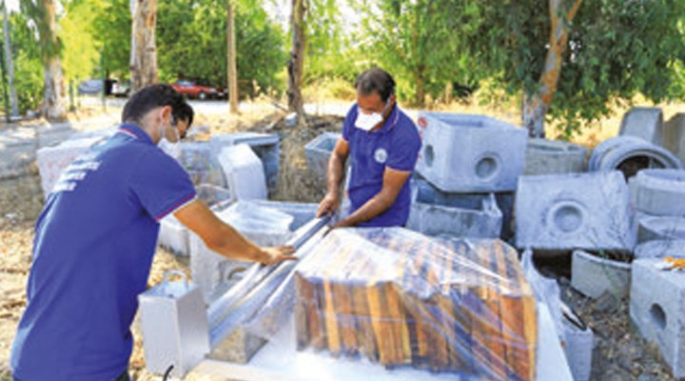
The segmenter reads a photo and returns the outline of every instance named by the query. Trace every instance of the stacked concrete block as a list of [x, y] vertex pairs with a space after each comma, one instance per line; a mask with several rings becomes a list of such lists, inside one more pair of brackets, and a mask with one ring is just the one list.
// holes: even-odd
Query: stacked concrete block
[[484, 238], [500, 238], [502, 227], [502, 213], [498, 208], [494, 194], [449, 194], [441, 192], [423, 180], [415, 180], [412, 184], [412, 200], [410, 214], [406, 227], [429, 236], [446, 236]]
[[630, 316], [636, 327], [644, 338], [658, 347], [664, 358], [671, 368], [672, 374], [675, 378], [685, 377], [685, 319], [685, 272], [661, 270], [658, 266], [663, 260], [652, 258], [634, 260], [632, 268], [632, 285], [630, 293]]
[[443, 113], [421, 112], [418, 119], [419, 126], [422, 130], [423, 142], [416, 168], [419, 174], [442, 191], [449, 192], [491, 192], [512, 191], [516, 189], [516, 182], [524, 167], [528, 131], [487, 116]]
[[212, 136], [209, 143], [217, 156], [224, 147], [242, 144], [247, 144], [260, 159], [262, 163], [269, 192], [275, 192], [278, 181], [280, 161], [280, 137], [276, 134], [269, 134], [253, 132], [235, 132], [237, 133], [220, 134]]
[[41, 185], [46, 199], [58, 180], [60, 175], [64, 169], [80, 155], [86, 152], [92, 145], [101, 140], [102, 138], [94, 137], [90, 138], [68, 140], [54, 146], [44, 147], [39, 149], [36, 154], [41, 181]]
[[638, 225], [638, 242], [642, 243], [653, 240], [667, 240], [685, 239], [685, 218], [681, 217], [646, 217], [639, 219]]
[[619, 135], [624, 136], [634, 136], [645, 140], [656, 145], [661, 145], [663, 140], [663, 114], [661, 108], [643, 107], [635, 107], [628, 111], [624, 116], [620, 126]]
[[668, 257], [681, 258], [685, 258], [685, 240], [681, 239], [670, 240], [651, 240], [637, 245], [634, 251], [634, 259], [649, 258], [663, 258]]
[[635, 207], [637, 211], [643, 214], [653, 216], [685, 216], [685, 203], [681, 202], [685, 199], [685, 170], [671, 169], [650, 169], [640, 171], [635, 178], [631, 186], [634, 196]]
[[230, 190], [233, 198], [237, 200], [258, 199], [267, 199], [267, 192], [266, 180], [262, 163], [258, 156], [245, 143], [233, 146], [228, 146], [222, 149], [218, 157]]
[[327, 174], [327, 169], [330, 156], [338, 140], [343, 135], [339, 133], [325, 132], [309, 142], [305, 145], [305, 154], [308, 170], [315, 176], [321, 179], [325, 179]]
[[563, 348], [571, 370], [574, 381], [587, 381], [590, 379], [592, 363], [592, 357], [594, 342], [594, 335], [592, 330], [586, 326], [577, 326], [572, 323], [570, 323], [568, 319], [564, 318], [561, 325], [563, 334], [564, 342]]
[[633, 177], [639, 171], [651, 168], [665, 168], [682, 169], [682, 164], [678, 158], [670, 152], [664, 148], [637, 137], [629, 136], [616, 136], [608, 139], [596, 146], [591, 155], [588, 162], [588, 171], [609, 171], [618, 169], [623, 172], [626, 179]]
[[666, 123], [664, 127], [664, 137], [663, 146], [680, 159], [681, 163], [685, 164], [685, 113], [677, 113], [668, 121]]
[[579, 249], [598, 251], [602, 250], [631, 251], [635, 244], [634, 212], [630, 204], [630, 193], [621, 173], [617, 171], [577, 174], [526, 176], [520, 177], [516, 197], [516, 243], [517, 247], [556, 251], [565, 251]]
[[597, 298], [606, 293], [622, 298], [628, 296], [630, 288], [630, 276], [631, 266], [628, 262], [614, 260], [604, 257], [600, 254], [589, 253], [581, 250], [575, 250], [572, 256], [572, 273], [571, 286], [588, 297]]
[[[277, 246], [285, 244], [292, 236], [291, 225], [294, 219], [292, 216], [273, 208], [260, 206], [248, 201], [237, 201], [226, 209], [216, 212], [217, 216], [259, 246]], [[248, 268], [249, 262], [230, 260], [210, 250], [196, 234], [190, 232], [190, 264], [193, 280], [200, 288], [206, 301], [210, 302], [216, 299], [239, 280], [242, 272]]]
[[567, 142], [542, 139], [529, 139], [527, 145], [525, 160], [524, 175], [554, 174], [573, 173], [585, 172], [585, 165], [587, 150], [583, 147], [579, 145]]
[[181, 142], [181, 154], [178, 160], [190, 176], [193, 183], [199, 186], [201, 184], [211, 184], [225, 188], [228, 186], [222, 166], [215, 153], [207, 142]]

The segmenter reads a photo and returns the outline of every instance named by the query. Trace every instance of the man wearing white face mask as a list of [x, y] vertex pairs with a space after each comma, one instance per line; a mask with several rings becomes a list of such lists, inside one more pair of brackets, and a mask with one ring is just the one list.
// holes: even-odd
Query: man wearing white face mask
[[421, 144], [417, 128], [408, 116], [398, 108], [396, 102], [394, 78], [381, 69], [375, 68], [362, 73], [357, 79], [355, 86], [357, 93], [357, 103], [350, 109], [343, 123], [342, 137], [338, 140], [329, 160], [327, 176], [327, 193], [319, 205], [317, 215], [336, 213], [339, 207], [341, 199], [340, 188], [344, 178], [344, 166], [349, 156], [351, 160], [349, 186], [350, 211], [349, 215], [337, 222], [334, 227], [351, 226], [404, 226], [408, 219], [410, 204], [409, 178], [415, 166]]
[[260, 248], [223, 222], [199, 199], [188, 175], [178, 163], [157, 146], [164, 138], [176, 144], [192, 121], [192, 110], [172, 87], [165, 85], [151, 85], [132, 95], [122, 113], [122, 123], [117, 133], [82, 156], [69, 166], [50, 195], [36, 225], [32, 266], [27, 287], [27, 305], [19, 324], [11, 354], [10, 364], [15, 380], [89, 381], [94, 380], [129, 381], [127, 368], [133, 345], [130, 326], [137, 309], [137, 295], [144, 291], [155, 251], [160, 219], [171, 214], [202, 238], [210, 249], [229, 258], [271, 265], [295, 258], [291, 247]]

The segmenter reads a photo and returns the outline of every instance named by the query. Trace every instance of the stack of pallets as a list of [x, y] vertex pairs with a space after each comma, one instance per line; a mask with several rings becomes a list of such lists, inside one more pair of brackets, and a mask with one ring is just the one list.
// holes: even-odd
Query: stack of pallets
[[503, 380], [534, 380], [537, 336], [537, 318], [533, 292], [524, 277], [514, 249], [500, 240], [438, 240], [399, 228], [381, 229], [337, 229], [330, 233], [298, 267], [295, 275], [297, 295], [295, 308], [298, 349], [328, 350], [333, 356], [362, 357], [389, 367], [408, 365], [440, 372], [445, 371]]

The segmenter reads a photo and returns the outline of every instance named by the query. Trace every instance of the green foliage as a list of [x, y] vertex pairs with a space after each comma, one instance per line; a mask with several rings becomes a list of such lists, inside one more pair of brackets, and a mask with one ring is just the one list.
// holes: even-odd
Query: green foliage
[[82, 0], [73, 0], [65, 3], [65, 15], [60, 21], [59, 35], [64, 47], [62, 54], [62, 67], [66, 82], [72, 81], [76, 81], [90, 77], [98, 72], [100, 55], [98, 50], [97, 41], [94, 37], [95, 32], [92, 27], [93, 25], [92, 21], [98, 13], [98, 1], [92, 1], [86, 2]]
[[[668, 99], [684, 99], [682, 80], [682, 63], [685, 56], [685, 35], [681, 23], [685, 16], [685, 2], [678, 0], [635, 1], [615, 0], [584, 0], [570, 27], [569, 42], [563, 60], [558, 88], [547, 116], [564, 122], [567, 136], [577, 130], [581, 121], [591, 121], [609, 113], [611, 101], [617, 97], [629, 99], [640, 92], [656, 103]], [[550, 35], [549, 11], [546, 0], [514, 0], [487, 2], [476, 0], [446, 0], [443, 9], [450, 9], [452, 13], [446, 16], [461, 19], [460, 24], [468, 24], [469, 28], [461, 30], [460, 49], [470, 57], [471, 65], [485, 67], [502, 83], [509, 94], [517, 94], [522, 90], [531, 95], [539, 90], [539, 80], [543, 71]], [[573, 1], [568, 0], [564, 3], [567, 10]]]
[[[474, 86], [482, 76], [478, 66], [468, 67], [469, 62], [458, 48], [461, 37], [461, 28], [469, 27], [442, 5], [442, 1], [420, 0], [413, 1], [385, 0], [377, 2], [360, 0], [353, 2], [358, 14], [368, 15], [361, 20], [361, 29], [364, 39], [358, 38], [363, 42], [359, 47], [359, 51], [367, 60], [367, 66], [379, 65], [389, 71], [397, 79], [399, 96], [418, 106], [423, 106], [427, 95], [435, 99], [443, 94], [447, 85], [451, 83]], [[473, 11], [480, 10], [474, 6]]]
[[[227, 87], [227, 44], [226, 39], [227, 29], [227, 12], [226, 3], [209, 0], [180, 0], [160, 3], [158, 13], [157, 38], [160, 81], [172, 82], [179, 78], [190, 78], [201, 79], [212, 85]], [[284, 67], [286, 60], [282, 44], [283, 38], [282, 33], [256, 1], [240, 1], [235, 4], [235, 20], [238, 80], [241, 95], [253, 95], [255, 87], [263, 89], [281, 87], [276, 78], [278, 71]]]
[[42, 53], [34, 32], [28, 25], [28, 19], [22, 14], [13, 12], [10, 16], [11, 44], [11, 49], [13, 60], [14, 74], [14, 82], [17, 93], [20, 111], [22, 114], [31, 109], [36, 109], [42, 100], [44, 84], [43, 79], [43, 74]]
[[116, 78], [122, 79], [130, 77], [129, 69], [132, 23], [130, 9], [130, 0], [78, 0], [86, 3], [92, 8], [95, 15], [89, 28], [96, 44], [96, 48], [102, 55], [101, 59], [96, 64], [91, 75], [95, 77], [101, 77], [100, 68], [101, 64], [106, 74]]

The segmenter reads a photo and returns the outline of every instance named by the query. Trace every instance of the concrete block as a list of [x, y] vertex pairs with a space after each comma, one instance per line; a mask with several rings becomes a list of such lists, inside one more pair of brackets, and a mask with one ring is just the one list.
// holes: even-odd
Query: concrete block
[[587, 150], [583, 147], [579, 145], [567, 142], [542, 139], [529, 139], [527, 145], [525, 160], [524, 175], [554, 174], [585, 172], [585, 165]]
[[42, 189], [46, 198], [49, 194], [59, 179], [59, 177], [63, 170], [80, 155], [86, 152], [92, 145], [101, 140], [101, 138], [93, 137], [95, 138], [86, 138], [82, 139], [68, 140], [58, 145], [40, 148], [36, 154], [41, 182]]
[[634, 107], [624, 114], [620, 126], [619, 135], [624, 136], [632, 136], [637, 137], [654, 144], [661, 145], [663, 138], [663, 114], [661, 108], [651, 107]]
[[516, 225], [516, 245], [521, 248], [531, 248], [541, 250], [566, 250], [581, 249], [598, 251], [603, 250], [631, 251], [636, 243], [636, 232], [633, 209], [630, 204], [630, 196], [628, 187], [619, 171], [576, 174], [527, 176], [520, 177], [515, 201]]
[[639, 219], [638, 226], [638, 242], [641, 243], [653, 240], [666, 240], [685, 239], [685, 217], [647, 217]]
[[668, 257], [685, 258], [685, 240], [681, 239], [674, 240], [653, 240], [637, 245], [634, 252], [634, 259], [649, 258], [663, 258]]
[[260, 159], [257, 156], [245, 143], [233, 146], [224, 147], [218, 157], [224, 173], [228, 186], [233, 198], [237, 200], [250, 199], [267, 199], [267, 190], [264, 169]]
[[209, 142], [216, 155], [220, 154], [221, 150], [225, 147], [241, 144], [247, 144], [259, 158], [262, 162], [263, 167], [269, 192], [275, 192], [278, 183], [280, 160], [280, 137], [276, 134], [269, 134], [253, 132], [238, 132], [234, 133], [213, 135]]
[[318, 178], [325, 180], [327, 173], [327, 169], [330, 156], [338, 140], [343, 135], [339, 133], [325, 132], [309, 142], [305, 145], [305, 155], [308, 169], [312, 174]]
[[664, 124], [664, 137], [663, 146], [680, 159], [681, 163], [685, 164], [685, 113], [678, 113]]
[[224, 170], [217, 156], [207, 142], [181, 142], [181, 154], [179, 158], [179, 162], [189, 174], [193, 182], [197, 187], [201, 184], [211, 184], [225, 188], [229, 188], [224, 172]]
[[523, 171], [525, 158], [527, 140], [527, 131], [496, 119], [482, 115], [478, 115], [420, 112], [418, 120], [419, 126], [422, 130], [423, 142], [416, 168], [419, 174], [442, 191], [449, 192], [488, 192], [511, 191], [516, 190], [516, 180]]
[[[259, 246], [275, 246], [284, 245], [293, 235], [289, 228], [294, 218], [287, 214], [275, 209], [256, 205], [248, 201], [238, 201], [225, 209], [216, 212], [217, 217], [230, 225], [246, 237]], [[202, 240], [195, 234], [190, 232], [190, 266], [193, 279], [202, 291], [206, 302], [211, 302], [217, 298], [235, 284], [240, 279], [240, 275], [251, 263], [249, 262], [230, 260], [208, 249]]]
[[582, 329], [568, 322], [567, 319], [562, 319], [562, 324], [563, 336], [565, 345], [563, 347], [574, 381], [587, 381], [590, 379], [592, 363], [592, 356], [594, 341], [594, 335], [591, 329], [586, 326]]
[[685, 377], [685, 319], [685, 272], [660, 270], [655, 266], [662, 260], [653, 258], [638, 259], [633, 262], [632, 280], [630, 304], [630, 316], [641, 335], [649, 342], [656, 344], [664, 358], [671, 368], [672, 375], [677, 378]]
[[681, 202], [685, 199], [685, 170], [679, 169], [645, 169], [636, 174], [633, 187], [635, 207], [637, 211], [650, 215], [659, 216], [685, 216], [685, 203]]
[[457, 237], [488, 238], [499, 238], [502, 227], [502, 214], [497, 205], [494, 194], [469, 194], [447, 193], [441, 192], [424, 181], [419, 180], [412, 183], [412, 201], [409, 219], [407, 223], [407, 228], [431, 236], [441, 236], [445, 235]]
[[631, 266], [629, 263], [610, 259], [602, 257], [602, 254], [593, 254], [580, 250], [575, 250], [572, 256], [572, 273], [571, 286], [588, 297], [597, 298], [607, 292], [619, 298], [627, 296], [630, 289], [630, 276]]
[[639, 138], [630, 136], [617, 136], [608, 139], [596, 146], [591, 155], [588, 162], [588, 171], [602, 171], [619, 170], [624, 173], [624, 177], [628, 179], [634, 176], [639, 171], [651, 168], [667, 168], [682, 169], [682, 164], [678, 158], [666, 149]]

